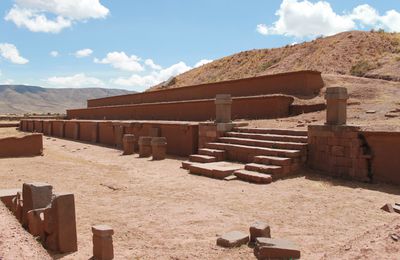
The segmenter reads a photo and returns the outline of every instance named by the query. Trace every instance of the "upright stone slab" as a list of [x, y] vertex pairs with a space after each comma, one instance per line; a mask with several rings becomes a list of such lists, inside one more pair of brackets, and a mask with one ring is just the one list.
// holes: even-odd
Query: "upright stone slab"
[[249, 229], [250, 233], [250, 241], [254, 243], [258, 237], [264, 237], [271, 238], [271, 235], [270, 226], [266, 223], [259, 221], [257, 221], [251, 225]]
[[132, 134], [125, 134], [123, 138], [123, 155], [129, 155], [134, 154], [135, 148], [135, 136]]
[[347, 104], [348, 96], [347, 89], [343, 87], [331, 87], [326, 90], [325, 98], [327, 102], [327, 114], [326, 125], [345, 125], [347, 120]]
[[227, 94], [220, 94], [216, 95], [215, 103], [216, 107], [216, 123], [230, 123], [231, 121], [231, 117], [232, 113], [231, 110], [232, 104], [232, 100], [231, 95]]
[[153, 160], [162, 160], [166, 158], [167, 146], [167, 141], [165, 137], [153, 137], [151, 142], [152, 150], [152, 156]]
[[75, 140], [79, 140], [80, 125], [79, 122], [75, 122], [74, 124], [73, 133], [73, 139]]
[[94, 123], [93, 123], [91, 131], [91, 142], [94, 143], [98, 143], [99, 141], [99, 126], [97, 122], [96, 122]]
[[28, 223], [27, 217], [27, 213], [32, 210], [36, 209], [45, 208], [51, 204], [52, 198], [52, 192], [53, 188], [50, 184], [42, 183], [24, 183], [22, 193], [23, 199], [23, 203], [22, 222], [25, 227]]
[[53, 200], [52, 207], [52, 218], [54, 222], [54, 232], [56, 239], [58, 250], [61, 253], [68, 253], [78, 251], [77, 242], [76, 221], [75, 210], [74, 195], [69, 193], [65, 193], [63, 194], [57, 194]]
[[110, 260], [114, 258], [113, 243], [112, 236], [114, 232], [112, 228], [106, 225], [97, 225], [92, 227], [93, 239], [93, 255], [95, 259], [100, 260]]
[[141, 136], [140, 138], [139, 136], [139, 142], [138, 140], [139, 148], [139, 156], [142, 157], [150, 157], [152, 154], [152, 150], [151, 143], [152, 137], [145, 136]]
[[124, 126], [120, 125], [114, 125], [114, 132], [115, 144], [117, 148], [121, 148], [123, 145], [124, 130]]

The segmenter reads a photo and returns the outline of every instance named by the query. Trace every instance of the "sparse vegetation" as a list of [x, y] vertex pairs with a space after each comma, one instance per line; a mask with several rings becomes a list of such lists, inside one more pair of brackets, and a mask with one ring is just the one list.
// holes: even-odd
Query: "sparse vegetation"
[[363, 60], [361, 61], [360, 61], [352, 67], [350, 71], [351, 75], [361, 77], [365, 75], [368, 71], [374, 68], [375, 67], [367, 62], [368, 61]]

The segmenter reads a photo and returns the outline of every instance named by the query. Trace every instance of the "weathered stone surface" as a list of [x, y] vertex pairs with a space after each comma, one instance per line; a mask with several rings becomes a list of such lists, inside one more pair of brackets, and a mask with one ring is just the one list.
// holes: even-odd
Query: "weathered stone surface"
[[17, 197], [17, 193], [21, 191], [20, 189], [6, 189], [4, 190], [0, 190], [0, 201], [2, 201], [5, 205], [7, 208], [12, 209], [13, 205], [13, 199]]
[[400, 205], [395, 204], [393, 207], [393, 209], [395, 212], [400, 214]]
[[217, 245], [223, 247], [231, 248], [232, 247], [238, 247], [242, 245], [247, 244], [249, 241], [249, 235], [239, 231], [233, 231], [223, 235], [217, 239]]
[[52, 211], [54, 223], [54, 232], [56, 235], [56, 239], [59, 253], [66, 253], [73, 252], [77, 251], [77, 241], [76, 222], [75, 211], [74, 194], [65, 193], [63, 194], [57, 194], [53, 201], [52, 206]]
[[165, 137], [153, 137], [151, 142], [152, 150], [152, 156], [153, 160], [162, 160], [166, 158], [167, 150], [167, 141]]
[[106, 225], [97, 225], [92, 227], [93, 239], [93, 255], [95, 259], [102, 260], [110, 260], [114, 258], [113, 245], [112, 234], [113, 236], [114, 232], [112, 228]]
[[135, 136], [132, 134], [125, 134], [123, 137], [123, 155], [130, 155], [134, 153], [135, 149]]
[[299, 259], [301, 255], [299, 248], [295, 244], [290, 241], [280, 239], [276, 239], [260, 237], [256, 239], [256, 246], [254, 249], [254, 253], [257, 259], [261, 260], [262, 259]]
[[28, 227], [29, 233], [33, 235], [34, 236], [38, 236], [43, 237], [44, 232], [44, 228], [43, 224], [44, 218], [42, 218], [44, 209], [39, 209], [35, 210], [30, 210], [27, 214], [28, 223]]
[[151, 143], [152, 137], [145, 136], [141, 136], [140, 138], [139, 136], [139, 142], [138, 140], [139, 148], [139, 156], [142, 157], [150, 157], [152, 154], [152, 150]]
[[249, 229], [250, 233], [250, 241], [252, 242], [256, 242], [256, 238], [261, 237], [271, 238], [271, 234], [270, 227], [267, 223], [259, 221], [257, 221], [251, 225]]
[[218, 94], [215, 99], [216, 111], [216, 123], [230, 123], [231, 121], [231, 117], [232, 113], [231, 110], [232, 104], [232, 100], [231, 95], [227, 94]]
[[331, 125], [342, 125], [346, 124], [347, 118], [347, 100], [348, 98], [347, 89], [343, 87], [331, 87], [327, 88], [325, 98], [327, 101], [327, 115], [326, 124]]
[[394, 213], [395, 212], [392, 205], [389, 203], [385, 204], [382, 208], [381, 206], [381, 210], [383, 210], [390, 213]]
[[53, 187], [49, 184], [45, 183], [24, 183], [22, 192], [23, 200], [23, 204], [22, 221], [24, 226], [27, 226], [27, 212], [31, 210], [45, 208], [51, 204], [52, 198], [52, 191]]

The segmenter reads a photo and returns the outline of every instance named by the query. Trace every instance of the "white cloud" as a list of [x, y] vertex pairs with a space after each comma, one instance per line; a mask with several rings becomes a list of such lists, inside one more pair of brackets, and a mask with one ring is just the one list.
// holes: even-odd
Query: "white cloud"
[[80, 58], [86, 57], [90, 56], [93, 52], [93, 50], [86, 48], [88, 49], [84, 49], [76, 51], [74, 55], [75, 57]]
[[76, 74], [71, 76], [59, 77], [55, 76], [44, 80], [46, 82], [51, 85], [55, 87], [64, 88], [73, 88], [94, 87], [101, 87], [105, 86], [104, 82], [101, 80], [97, 78], [87, 76], [83, 73], [79, 73], [81, 74]]
[[197, 68], [206, 64], [213, 62], [213, 60], [205, 59], [203, 59], [201, 60], [195, 64], [194, 68]]
[[320, 1], [313, 3], [307, 0], [283, 0], [279, 9], [275, 12], [279, 19], [270, 26], [263, 24], [259, 24], [256, 29], [260, 34], [267, 35], [279, 35], [292, 36], [300, 38], [307, 37], [314, 37], [320, 35], [329, 36], [337, 33], [354, 29], [364, 26], [369, 26], [375, 28], [383, 28], [392, 31], [400, 31], [400, 13], [394, 10], [391, 10], [381, 17], [376, 9], [366, 4], [355, 7], [351, 13], [341, 15], [334, 12], [328, 1]]
[[189, 66], [182, 62], [178, 63], [166, 68], [159, 71], [153, 71], [151, 74], [143, 76], [135, 74], [128, 78], [119, 78], [111, 80], [112, 83], [121, 86], [128, 87], [134, 89], [140, 88], [142, 89], [153, 86], [162, 82], [168, 79], [173, 76], [181, 74], [193, 68]]
[[14, 80], [11, 79], [7, 79], [5, 80], [1, 82], [0, 81], [0, 85], [10, 85], [14, 83]]
[[57, 51], [52, 51], [48, 54], [53, 57], [58, 57], [59, 56], [59, 52]]
[[108, 53], [106, 57], [100, 60], [100, 59], [95, 58], [94, 61], [95, 63], [104, 64], [109, 64], [113, 67], [117, 69], [134, 72], [137, 72], [144, 71], [144, 67], [140, 64], [141, 59], [138, 57], [134, 55], [129, 56], [124, 53], [126, 52], [110, 52], [112, 53]]
[[145, 65], [146, 65], [152, 69], [155, 70], [160, 70], [163, 68], [159, 65], [155, 64], [153, 60], [151, 59], [146, 59], [145, 61]]
[[25, 64], [29, 62], [29, 60], [20, 56], [19, 52], [15, 45], [7, 43], [0, 43], [0, 55], [4, 58], [15, 64]]
[[[12, 8], [5, 16], [5, 20], [14, 22], [19, 27], [24, 27], [34, 32], [58, 33], [64, 29], [70, 27], [76, 21], [84, 21], [90, 19], [95, 19], [104, 18], [109, 14], [109, 10], [98, 1], [100, 0], [15, 0], [16, 4]], [[48, 18], [49, 15], [55, 18]]]

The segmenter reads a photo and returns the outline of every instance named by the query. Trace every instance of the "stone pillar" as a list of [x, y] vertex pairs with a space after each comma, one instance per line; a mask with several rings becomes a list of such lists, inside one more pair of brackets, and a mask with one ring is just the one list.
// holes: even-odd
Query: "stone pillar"
[[231, 112], [232, 100], [231, 95], [227, 94], [218, 94], [215, 99], [216, 111], [216, 123], [230, 123], [231, 121]]
[[153, 137], [152, 142], [151, 140], [152, 152], [152, 156], [153, 160], [162, 160], [166, 158], [167, 145], [167, 141], [165, 137]]
[[346, 87], [331, 87], [326, 90], [325, 98], [327, 102], [327, 112], [326, 125], [345, 125], [347, 118], [347, 103], [348, 95]]
[[132, 134], [125, 134], [123, 137], [123, 155], [129, 155], [134, 154], [135, 148], [135, 136]]
[[99, 128], [98, 123], [93, 123], [91, 133], [91, 142], [93, 143], [97, 143], [99, 138], [98, 135], [99, 137]]
[[124, 130], [124, 126], [120, 125], [114, 125], [114, 135], [115, 141], [114, 141], [117, 148], [121, 148], [123, 144]]
[[69, 193], [65, 193], [63, 194], [57, 194], [54, 199], [52, 205], [52, 218], [54, 226], [53, 230], [55, 235], [56, 243], [58, 249], [57, 251], [61, 253], [67, 253], [74, 252], [78, 250], [77, 245], [77, 240], [76, 221], [75, 210], [74, 195]]
[[75, 122], [77, 123], [74, 123], [73, 134], [73, 139], [75, 140], [79, 140], [79, 136], [80, 126], [79, 122]]
[[47, 132], [45, 132], [47, 136], [52, 136], [52, 121], [48, 121], [48, 123], [46, 125], [47, 129], [45, 131]]
[[138, 140], [139, 148], [139, 156], [142, 157], [148, 157], [152, 155], [152, 150], [151, 143], [152, 137], [145, 136], [141, 136], [140, 138], [139, 136], [139, 142]]
[[92, 227], [93, 239], [93, 255], [94, 259], [101, 260], [110, 260], [114, 258], [113, 245], [112, 234], [113, 236], [114, 232], [112, 228], [106, 225], [97, 225]]

